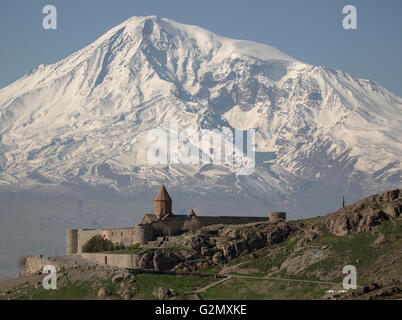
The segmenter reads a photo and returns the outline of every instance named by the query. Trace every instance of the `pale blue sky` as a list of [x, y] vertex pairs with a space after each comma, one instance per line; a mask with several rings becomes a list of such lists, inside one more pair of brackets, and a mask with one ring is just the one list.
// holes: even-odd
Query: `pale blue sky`
[[[54, 63], [92, 42], [109, 29], [132, 16], [155, 15], [168, 18], [182, 23], [198, 25], [224, 36], [255, 41], [271, 45], [300, 60], [308, 63], [336, 68], [360, 78], [366, 78], [374, 80], [398, 95], [402, 97], [402, 0], [375, 0], [353, 1], [327, 0], [212, 0], [195, 1], [191, 0], [108, 0], [70, 0], [66, 1], [54, 0], [0, 0], [0, 87], [4, 87], [25, 74], [38, 65]], [[42, 7], [47, 4], [54, 4], [58, 11], [58, 30], [43, 30], [42, 25]], [[357, 30], [343, 30], [342, 25], [342, 8], [348, 4], [356, 5], [357, 11]]]

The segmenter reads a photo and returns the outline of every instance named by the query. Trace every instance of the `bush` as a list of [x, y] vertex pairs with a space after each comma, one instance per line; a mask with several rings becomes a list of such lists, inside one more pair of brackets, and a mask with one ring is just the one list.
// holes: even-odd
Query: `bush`
[[141, 247], [139, 243], [135, 243], [137, 244], [130, 245], [126, 247], [125, 248], [125, 249], [130, 250], [137, 250], [141, 249]]
[[111, 251], [112, 250], [124, 250], [128, 248], [122, 243], [118, 244], [113, 244]]
[[109, 251], [113, 250], [115, 246], [113, 245], [112, 241], [109, 240], [104, 237], [106, 236], [96, 235], [95, 235], [83, 245], [82, 251], [86, 253], [91, 253], [98, 252]]

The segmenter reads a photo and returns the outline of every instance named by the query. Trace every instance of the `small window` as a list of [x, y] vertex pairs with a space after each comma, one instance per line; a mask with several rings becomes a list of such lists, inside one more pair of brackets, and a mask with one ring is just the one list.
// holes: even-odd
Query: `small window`
[[123, 232], [121, 232], [121, 236], [123, 237]]

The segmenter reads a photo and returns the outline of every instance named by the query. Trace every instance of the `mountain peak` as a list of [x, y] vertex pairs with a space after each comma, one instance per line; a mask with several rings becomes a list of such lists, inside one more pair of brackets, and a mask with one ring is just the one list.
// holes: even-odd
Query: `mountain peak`
[[262, 60], [281, 60], [291, 62], [297, 62], [297, 60], [289, 56], [277, 49], [269, 45], [257, 43], [252, 41], [231, 39], [223, 36], [218, 35], [206, 29], [193, 25], [182, 24], [166, 18], [162, 18], [155, 15], [149, 16], [133, 16], [109, 31], [99, 39], [104, 40], [116, 34], [116, 32], [129, 34], [132, 39], [136, 39], [141, 36], [149, 36], [153, 35], [156, 40], [161, 40], [161, 37], [166, 37], [165, 40], [190, 42], [202, 50], [219, 49], [219, 54], [226, 57], [230, 55], [233, 57], [250, 57]]

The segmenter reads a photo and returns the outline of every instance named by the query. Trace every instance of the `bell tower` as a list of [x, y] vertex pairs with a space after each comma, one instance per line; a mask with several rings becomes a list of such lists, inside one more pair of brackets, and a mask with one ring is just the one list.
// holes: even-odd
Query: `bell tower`
[[165, 216], [172, 213], [172, 200], [169, 195], [164, 185], [163, 184], [160, 190], [154, 199], [154, 213], [158, 220], [162, 219]]

